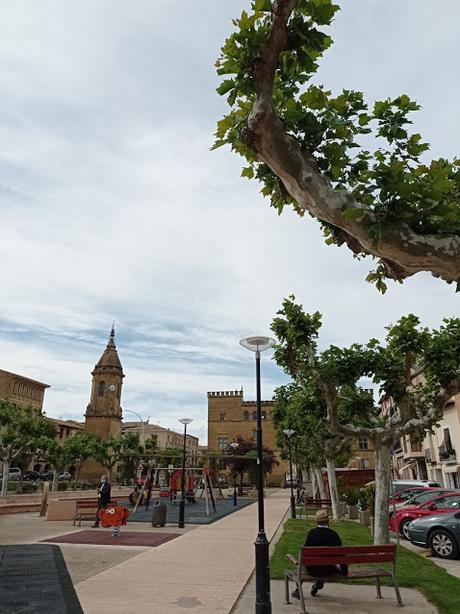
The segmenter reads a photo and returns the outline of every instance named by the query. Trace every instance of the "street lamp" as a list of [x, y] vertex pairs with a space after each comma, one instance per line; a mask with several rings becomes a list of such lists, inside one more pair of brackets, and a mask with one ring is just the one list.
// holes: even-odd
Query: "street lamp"
[[[237, 500], [236, 481], [236, 472], [234, 468], [234, 484], [233, 501], [233, 505], [236, 506], [237, 504]], [[234, 455], [236, 452], [237, 447], [238, 449], [239, 443], [237, 442], [233, 442], [229, 444], [232, 448], [234, 452]]]
[[269, 544], [265, 533], [264, 524], [264, 504], [263, 481], [264, 477], [263, 466], [263, 451], [262, 428], [261, 401], [260, 362], [260, 353], [276, 345], [275, 341], [271, 338], [260, 336], [256, 336], [243, 339], [239, 342], [242, 346], [251, 351], [255, 352], [256, 368], [256, 393], [257, 415], [257, 427], [256, 431], [257, 439], [258, 490], [258, 532], [255, 544], [255, 565], [256, 587], [256, 599], [255, 610], [256, 614], [271, 614], [270, 587], [269, 556]]
[[184, 425], [184, 430], [183, 453], [182, 465], [181, 488], [182, 493], [181, 500], [179, 506], [179, 515], [178, 528], [184, 528], [185, 506], [185, 473], [186, 451], [186, 441], [187, 425], [191, 423], [194, 420], [187, 418], [183, 418], [178, 421]]
[[290, 471], [290, 479], [291, 501], [291, 518], [294, 519], [296, 518], [295, 500], [293, 492], [293, 483], [292, 466], [291, 443], [291, 438], [296, 432], [292, 429], [286, 429], [282, 431], [286, 435], [288, 442], [289, 463]]

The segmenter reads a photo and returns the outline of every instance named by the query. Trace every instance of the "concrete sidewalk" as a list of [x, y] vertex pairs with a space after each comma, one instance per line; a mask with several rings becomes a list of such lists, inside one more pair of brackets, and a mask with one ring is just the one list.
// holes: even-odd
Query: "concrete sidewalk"
[[[85, 614], [99, 614], [102, 610], [114, 614], [137, 614], [143, 612], [150, 614], [184, 614], [185, 609], [196, 614], [228, 614], [248, 580], [254, 568], [254, 542], [257, 531], [257, 503], [240, 510], [211, 525], [198, 527], [176, 539], [146, 551], [103, 572], [79, 583], [75, 587]], [[277, 490], [265, 499], [265, 515], [267, 538], [271, 539], [289, 507], [289, 491]]]
[[[314, 598], [309, 595], [310, 585], [305, 585], [304, 590], [307, 611], [316, 614], [328, 614], [332, 612], [339, 612], [343, 614], [402, 614], [437, 614], [437, 609], [429, 603], [421, 593], [413, 589], [404, 588], [400, 589], [404, 605], [403, 609], [397, 605], [394, 589], [387, 587], [382, 587], [382, 599], [377, 599], [375, 586], [363, 585], [353, 585], [329, 584]], [[271, 580], [271, 594], [272, 610], [274, 614], [296, 614], [301, 612], [300, 601], [291, 598], [291, 605], [284, 604], [284, 582]], [[253, 614], [255, 601], [255, 584], [253, 579], [245, 590], [232, 614]], [[291, 585], [291, 591], [295, 588]]]

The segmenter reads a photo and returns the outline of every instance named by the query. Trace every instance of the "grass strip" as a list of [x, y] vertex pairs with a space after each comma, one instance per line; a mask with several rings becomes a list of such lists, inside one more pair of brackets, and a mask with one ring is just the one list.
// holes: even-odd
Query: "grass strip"
[[[420, 591], [432, 604], [436, 606], [441, 614], [458, 614], [460, 610], [460, 579], [452, 576], [431, 561], [399, 545], [397, 553], [397, 579], [400, 586], [414, 588]], [[292, 554], [297, 558], [299, 549], [303, 544], [308, 530], [315, 526], [314, 520], [289, 520], [285, 523], [283, 533], [275, 546], [270, 566], [272, 579], [280, 580], [284, 579], [284, 572], [290, 565], [286, 558], [287, 553]], [[330, 526], [340, 535], [343, 544], [347, 546], [372, 544], [372, 537], [369, 529], [357, 523], [349, 521], [330, 522]], [[374, 584], [375, 580], [354, 580], [354, 584]], [[381, 578], [382, 585], [391, 586], [391, 578]]]

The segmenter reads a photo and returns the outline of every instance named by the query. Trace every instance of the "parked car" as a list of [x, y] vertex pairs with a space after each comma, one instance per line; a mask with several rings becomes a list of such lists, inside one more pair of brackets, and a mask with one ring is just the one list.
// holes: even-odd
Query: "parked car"
[[36, 471], [30, 470], [24, 472], [23, 481], [36, 481], [40, 479], [40, 473]]
[[[9, 481], [20, 481], [22, 477], [22, 474], [21, 469], [12, 467], [10, 467], [9, 472]], [[0, 480], [4, 479], [3, 478], [3, 472], [1, 472], [0, 475]]]
[[407, 488], [397, 493], [392, 497], [390, 495], [388, 503], [391, 507], [393, 504], [398, 505], [405, 502], [413, 497], [419, 493], [427, 490], [427, 487], [423, 486], [416, 486]]
[[395, 532], [397, 531], [408, 540], [408, 528], [411, 522], [417, 518], [447, 513], [451, 512], [456, 509], [460, 509], [460, 491], [455, 491], [432, 498], [418, 506], [403, 508], [396, 510], [396, 515], [390, 515], [390, 529]]
[[70, 481], [72, 477], [70, 473], [68, 472], [64, 472], [59, 475], [59, 480], [62, 481]]
[[40, 474], [39, 475], [39, 479], [43, 480], [44, 481], [52, 481], [54, 477], [54, 471], [49, 470]]
[[433, 487], [439, 487], [441, 486], [438, 482], [430, 480], [394, 480], [393, 485], [394, 493], [397, 494], [401, 491], [413, 487], [420, 487], [424, 488]]
[[429, 547], [434, 555], [441, 558], [450, 559], [458, 558], [460, 551], [460, 511], [450, 513], [438, 514], [416, 519], [408, 527], [408, 536], [410, 541], [415, 545], [425, 548]]
[[[452, 489], [442, 488], [426, 488], [421, 491], [412, 495], [412, 497], [406, 500], [399, 503], [395, 504], [396, 509], [411, 507], [421, 504], [437, 496], [454, 492]], [[392, 505], [390, 508], [392, 512]]]

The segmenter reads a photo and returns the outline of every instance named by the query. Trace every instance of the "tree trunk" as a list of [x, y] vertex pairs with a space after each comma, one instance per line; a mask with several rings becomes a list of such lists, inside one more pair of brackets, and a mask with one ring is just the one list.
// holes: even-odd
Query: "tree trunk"
[[313, 469], [314, 468], [310, 468], [310, 479], [312, 486], [312, 498], [316, 498], [317, 494], [317, 485], [315, 473]]
[[318, 485], [320, 497], [322, 499], [327, 499], [327, 497], [323, 479], [322, 477], [321, 468], [316, 466], [315, 465], [314, 470]]
[[8, 491], [9, 469], [10, 471], [10, 459], [3, 458], [3, 476], [2, 483], [1, 496], [6, 496]]
[[78, 480], [81, 467], [81, 462], [79, 459], [76, 463], [76, 469], [74, 479], [76, 483]]
[[59, 472], [55, 467], [54, 469], [54, 473], [52, 482], [52, 486], [51, 488], [52, 492], [56, 492], [58, 489], [59, 476]]
[[376, 483], [374, 521], [374, 544], [385, 544], [389, 543], [389, 508], [388, 504], [389, 492], [390, 459], [391, 455], [390, 447], [385, 444], [380, 444], [376, 446], [376, 467], [375, 469]]
[[329, 489], [331, 500], [332, 511], [334, 520], [340, 520], [339, 497], [336, 478], [335, 469], [335, 460], [326, 458], [326, 463], [328, 479]]

